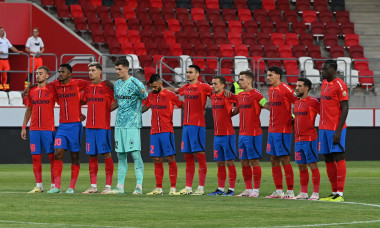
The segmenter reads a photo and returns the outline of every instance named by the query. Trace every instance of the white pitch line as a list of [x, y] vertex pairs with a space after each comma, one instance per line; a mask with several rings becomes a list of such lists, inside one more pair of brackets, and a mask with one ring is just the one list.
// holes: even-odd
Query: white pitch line
[[369, 221], [359, 221], [347, 222], [337, 223], [319, 224], [313, 224], [297, 225], [293, 225], [275, 226], [255, 227], [250, 227], [253, 228], [289, 228], [306, 227], [313, 227], [330, 226], [348, 225], [356, 224], [360, 224], [375, 223], [379, 223], [380, 221], [380, 220], [371, 220]]
[[108, 228], [132, 228], [134, 227], [118, 226], [108, 226], [90, 225], [72, 224], [67, 224], [49, 223], [31, 222], [13, 221], [4, 220], [0, 220], [0, 223], [18, 224], [33, 225], [40, 225], [57, 226], [61, 226], [68, 227], [66, 226], [75, 227], [91, 227]]

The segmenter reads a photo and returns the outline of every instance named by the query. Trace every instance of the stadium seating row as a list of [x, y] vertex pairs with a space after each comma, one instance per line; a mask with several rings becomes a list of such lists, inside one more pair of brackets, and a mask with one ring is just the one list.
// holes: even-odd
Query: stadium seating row
[[0, 106], [24, 106], [22, 97], [20, 92], [12, 91], [8, 92], [8, 93], [4, 91], [0, 91]]

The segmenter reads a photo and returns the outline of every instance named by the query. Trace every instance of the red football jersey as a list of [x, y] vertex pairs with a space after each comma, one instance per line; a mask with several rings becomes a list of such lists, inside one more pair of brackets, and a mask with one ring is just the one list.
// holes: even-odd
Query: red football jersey
[[54, 88], [57, 94], [58, 99], [58, 103], [60, 106], [60, 123], [81, 122], [80, 117], [82, 115], [81, 110], [81, 91], [91, 82], [87, 81], [78, 79], [71, 79], [68, 84], [63, 84], [57, 80], [53, 82], [48, 84]]
[[247, 92], [240, 92], [238, 95], [238, 100], [237, 107], [239, 108], [240, 128], [239, 135], [256, 136], [261, 135], [262, 133], [260, 117], [261, 109], [260, 101], [264, 98], [260, 91], [256, 89], [252, 89], [251, 91]]
[[189, 125], [200, 126], [205, 127], [205, 115], [204, 117], [205, 105], [207, 100], [207, 96], [210, 96], [212, 93], [212, 87], [205, 83], [199, 82], [193, 85], [187, 84], [182, 87], [178, 90], [180, 95], [183, 95], [185, 100], [184, 117], [183, 125]]
[[30, 89], [28, 94], [28, 98], [26, 104], [28, 107], [32, 107], [32, 113], [31, 117], [30, 130], [40, 130], [53, 131], [55, 130], [54, 121], [54, 108], [56, 100], [55, 91], [50, 87], [43, 87], [41, 88], [37, 86]]
[[96, 85], [91, 83], [86, 86], [84, 92], [83, 97], [83, 101], [87, 101], [88, 108], [87, 111], [87, 115], [86, 128], [106, 129], [110, 130], [111, 105], [114, 101], [114, 95], [112, 90], [107, 86], [105, 82], [102, 82]]
[[312, 141], [316, 140], [318, 136], [315, 126], [315, 120], [316, 116], [320, 111], [320, 103], [317, 98], [313, 97], [308, 97], [304, 99], [296, 100], [294, 104], [294, 108], [293, 112], [295, 116], [295, 142], [304, 141]]
[[174, 105], [178, 107], [182, 106], [183, 103], [176, 94], [164, 88], [160, 93], [156, 94], [152, 92], [149, 93], [147, 99], [143, 100], [143, 105], [150, 107], [152, 111], [151, 126], [151, 134], [154, 134], [168, 132], [173, 132], [173, 115]]
[[[349, 100], [347, 86], [344, 81], [339, 78], [335, 78], [333, 81], [329, 82], [325, 79], [322, 83], [321, 92], [321, 107], [320, 118], [319, 129], [330, 130], [334, 131], [338, 128], [341, 113], [340, 104], [341, 101]], [[343, 128], [346, 128], [346, 123], [345, 123]]]
[[270, 86], [269, 91], [270, 118], [268, 131], [272, 133], [291, 133], [293, 132], [291, 106], [297, 99], [294, 93], [293, 89], [286, 84], [282, 82], [279, 86], [275, 87]]
[[233, 127], [231, 118], [232, 110], [233, 103], [237, 103], [237, 96], [232, 94], [229, 98], [225, 97], [224, 92], [220, 94], [215, 94], [215, 93], [211, 95], [212, 109], [213, 116], [214, 122], [214, 135], [231, 135], [235, 134], [235, 131]]

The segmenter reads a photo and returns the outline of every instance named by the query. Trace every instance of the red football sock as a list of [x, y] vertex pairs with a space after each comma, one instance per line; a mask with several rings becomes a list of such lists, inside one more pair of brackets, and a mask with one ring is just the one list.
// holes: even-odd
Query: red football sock
[[156, 188], [162, 188], [163, 177], [164, 173], [163, 163], [161, 162], [159, 163], [154, 163], [155, 165], [155, 174], [156, 184]]
[[203, 154], [197, 153], [196, 156], [198, 161], [199, 167], [198, 173], [199, 175], [199, 186], [204, 186], [205, 184], [206, 177], [207, 173], [207, 165], [206, 161], [205, 154]]
[[106, 181], [106, 185], [112, 186], [110, 185], [112, 185], [112, 181], [114, 168], [114, 163], [112, 157], [111, 157], [107, 159], [104, 159], [105, 165]]
[[311, 170], [312, 174], [313, 190], [313, 192], [319, 193], [320, 181], [320, 173], [318, 168]]
[[70, 186], [69, 188], [75, 189], [76, 181], [77, 181], [80, 169], [80, 165], [76, 165], [72, 164], [71, 169], [71, 177]]
[[294, 175], [293, 170], [291, 164], [286, 164], [288, 165], [283, 166], [284, 168], [286, 184], [287, 184], [287, 190], [293, 190], [294, 184]]
[[221, 188], [225, 188], [226, 174], [226, 167], [224, 166], [218, 166], [218, 171], [217, 175], [218, 179], [218, 187]]
[[38, 154], [34, 155], [33, 153], [32, 157], [33, 161], [33, 171], [35, 176], [36, 182], [37, 183], [42, 183], [42, 169], [41, 158], [41, 154]]
[[[98, 158], [96, 157], [94, 158], [90, 158], [89, 161], [89, 166], [90, 180], [91, 184], [95, 184], [96, 186], [97, 182], [98, 165]], [[75, 184], [74, 185], [75, 187]]]
[[63, 166], [63, 161], [61, 160], [54, 160], [54, 174], [55, 188], [56, 188], [60, 189], [61, 183], [61, 177]]
[[246, 189], [252, 189], [252, 170], [250, 165], [242, 167], [242, 172], [245, 184]]
[[237, 176], [236, 168], [235, 165], [230, 165], [232, 166], [228, 166], [229, 174], [229, 188], [230, 188], [234, 189], [235, 187], [236, 180]]
[[272, 167], [272, 174], [275, 186], [276, 186], [276, 190], [283, 190], [283, 178], [281, 166], [275, 166], [277, 167]]
[[308, 193], [308, 188], [309, 178], [309, 174], [308, 169], [304, 170], [300, 170], [300, 178], [301, 192], [304, 193]]
[[177, 173], [178, 169], [177, 166], [176, 161], [172, 161], [174, 162], [169, 163], [169, 172], [171, 187], [174, 188], [176, 187]]
[[326, 163], [326, 169], [329, 180], [332, 188], [332, 192], [337, 192], [337, 165], [335, 161], [331, 162]]
[[254, 166], [253, 169], [253, 175], [254, 189], [258, 189], [260, 188], [261, 180], [262, 173], [261, 166]]
[[345, 183], [346, 173], [346, 165], [345, 160], [341, 160], [336, 163], [337, 165], [337, 191], [339, 192], [343, 192]]
[[194, 154], [189, 153], [185, 153], [184, 155], [186, 163], [186, 187], [192, 187], [193, 180], [195, 172], [195, 161]]
[[48, 156], [50, 161], [51, 169], [51, 182], [53, 185], [55, 181], [54, 180], [54, 153], [49, 153]]

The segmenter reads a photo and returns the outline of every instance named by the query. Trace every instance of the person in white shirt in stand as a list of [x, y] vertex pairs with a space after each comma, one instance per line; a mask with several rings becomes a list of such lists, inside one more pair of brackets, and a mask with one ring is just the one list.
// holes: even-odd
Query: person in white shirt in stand
[[[33, 36], [29, 37], [26, 43], [25, 48], [26, 52], [30, 53], [30, 61], [29, 76], [29, 80], [32, 81], [33, 73], [39, 67], [43, 65], [42, 57], [39, 54], [44, 52], [44, 44], [42, 40], [39, 36], [39, 30], [36, 26], [36, 28], [33, 28]], [[25, 84], [25, 88], [27, 87], [29, 83], [28, 82], [27, 78], [26, 77]]]
[[1, 90], [9, 91], [9, 86], [10, 78], [9, 73], [10, 67], [8, 59], [8, 53], [9, 49], [16, 53], [23, 53], [23, 52], [14, 47], [5, 36], [5, 32], [4, 28], [0, 26], [0, 71], [4, 71], [5, 72], [1, 72], [1, 76], [0, 89]]

